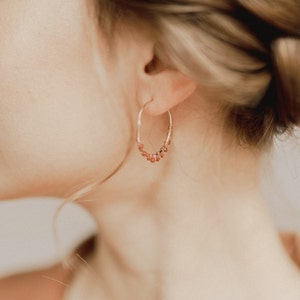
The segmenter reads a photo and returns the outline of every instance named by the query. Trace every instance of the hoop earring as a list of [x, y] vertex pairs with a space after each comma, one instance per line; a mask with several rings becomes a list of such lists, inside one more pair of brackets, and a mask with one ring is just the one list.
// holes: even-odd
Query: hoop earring
[[142, 117], [143, 113], [146, 107], [152, 100], [151, 100], [144, 105], [139, 112], [138, 116], [137, 125], [137, 132], [136, 141], [138, 148], [138, 149], [141, 153], [142, 156], [146, 158], [149, 162], [154, 163], [159, 161], [163, 158], [164, 158], [166, 152], [168, 152], [168, 147], [171, 143], [171, 139], [173, 130], [173, 121], [171, 113], [169, 110], [167, 111], [169, 118], [169, 123], [167, 136], [162, 147], [155, 153], [153, 154], [148, 153], [144, 148], [144, 144], [141, 141], [141, 137]]

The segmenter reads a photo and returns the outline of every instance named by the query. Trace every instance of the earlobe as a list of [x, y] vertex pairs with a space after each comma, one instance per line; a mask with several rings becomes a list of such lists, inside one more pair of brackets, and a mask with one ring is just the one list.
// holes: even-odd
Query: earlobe
[[197, 87], [196, 81], [190, 78], [178, 71], [174, 69], [166, 67], [162, 69], [161, 64], [156, 62], [151, 65], [151, 72], [147, 72], [147, 84], [150, 87], [152, 100], [147, 107], [147, 113], [153, 115], [157, 115], [162, 114], [166, 112], [187, 99], [193, 94]]

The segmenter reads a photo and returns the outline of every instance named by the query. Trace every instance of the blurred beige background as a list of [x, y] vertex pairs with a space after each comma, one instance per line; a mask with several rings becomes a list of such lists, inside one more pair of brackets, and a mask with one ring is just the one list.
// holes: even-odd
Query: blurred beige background
[[[24, 199], [13, 201], [5, 201], [0, 203], [0, 277], [30, 268], [43, 267], [53, 263], [59, 259], [59, 252], [55, 242], [53, 224], [53, 217], [61, 202], [57, 199], [45, 198], [41, 199]], [[275, 224], [279, 229], [286, 230], [300, 231], [300, 133], [298, 138], [293, 138], [278, 140], [274, 149], [262, 172], [262, 181], [268, 205]], [[61, 211], [56, 225], [60, 238], [62, 251], [66, 253], [76, 246], [80, 240], [96, 231], [95, 223], [84, 210], [74, 205], [68, 205]]]
[[[61, 200], [48, 198], [39, 198], [35, 199], [24, 199], [0, 202], [0, 277], [22, 271], [48, 266], [62, 258], [61, 254], [67, 253], [77, 246], [80, 241], [95, 232], [95, 225], [92, 219], [85, 210], [76, 205], [67, 205], [59, 214], [54, 228], [54, 216], [62, 202]], [[55, 230], [58, 231], [59, 245], [55, 236]]]

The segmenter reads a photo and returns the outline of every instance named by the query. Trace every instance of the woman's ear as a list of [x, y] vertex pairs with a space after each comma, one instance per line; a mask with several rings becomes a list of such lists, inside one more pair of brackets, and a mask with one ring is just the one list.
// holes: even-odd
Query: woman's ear
[[[147, 113], [152, 115], [156, 115], [163, 114], [191, 96], [193, 94], [197, 87], [196, 81], [190, 78], [178, 71], [163, 64], [157, 57], [153, 56], [151, 62], [147, 64], [144, 68], [144, 78], [146, 82], [147, 90], [148, 93], [151, 93], [150, 97], [153, 99], [147, 106]], [[145, 99], [140, 99], [145, 102], [140, 104], [143, 105], [148, 101], [149, 101], [149, 97]]]

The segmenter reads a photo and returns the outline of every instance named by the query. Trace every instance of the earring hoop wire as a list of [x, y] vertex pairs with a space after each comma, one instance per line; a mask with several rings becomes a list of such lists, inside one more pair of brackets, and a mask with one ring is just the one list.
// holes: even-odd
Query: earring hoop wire
[[149, 162], [154, 163], [159, 161], [163, 158], [164, 158], [166, 152], [168, 152], [168, 148], [171, 143], [171, 141], [173, 130], [173, 119], [170, 110], [167, 111], [169, 118], [169, 123], [167, 136], [164, 142], [162, 147], [155, 153], [150, 154], [144, 149], [144, 145], [141, 140], [141, 136], [142, 120], [143, 113], [146, 107], [152, 100], [143, 105], [143, 106], [140, 110], [138, 115], [137, 126], [137, 132], [136, 141], [138, 148], [138, 149], [141, 153], [142, 156], [146, 158]]

